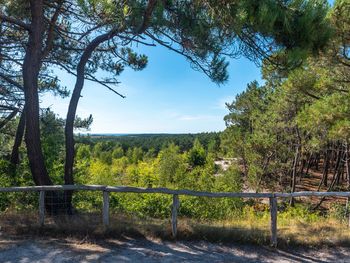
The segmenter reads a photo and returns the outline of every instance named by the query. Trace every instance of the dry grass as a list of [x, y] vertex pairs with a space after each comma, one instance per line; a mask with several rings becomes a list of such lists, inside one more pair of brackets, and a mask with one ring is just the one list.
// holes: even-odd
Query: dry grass
[[283, 221], [279, 223], [278, 233], [283, 239], [287, 244], [298, 244], [312, 246], [316, 246], [325, 245], [332, 246], [337, 245], [350, 247], [350, 229], [347, 225], [342, 223], [335, 219], [329, 218], [324, 218], [323, 220], [319, 220], [314, 222], [306, 222], [302, 220], [294, 219], [287, 222], [283, 222]]
[[[38, 217], [35, 211], [29, 212], [8, 212], [0, 214], [0, 218], [1, 234], [9, 235], [14, 238], [27, 236], [34, 237], [73, 238], [82, 242], [110, 238], [123, 238], [127, 237], [140, 238], [159, 238], [165, 240], [172, 240], [170, 220], [165, 220], [146, 218], [141, 219], [136, 217], [118, 214], [111, 215], [110, 222], [110, 227], [106, 230], [101, 223], [101, 215], [96, 213], [80, 214], [70, 217], [63, 217], [47, 218], [44, 227], [40, 227], [38, 223]], [[268, 214], [257, 216], [253, 214], [244, 214], [240, 217], [231, 220], [211, 222], [201, 221], [183, 218], [179, 218], [178, 231], [178, 239], [185, 240], [205, 240], [215, 242], [234, 242], [265, 245], [269, 244], [270, 237], [269, 226], [269, 219]], [[336, 220], [331, 218], [320, 217], [311, 221], [307, 219], [292, 218], [280, 215], [278, 219], [278, 238], [279, 246], [325, 246], [323, 245], [331, 246], [338, 245], [345, 246], [350, 246], [350, 228]]]

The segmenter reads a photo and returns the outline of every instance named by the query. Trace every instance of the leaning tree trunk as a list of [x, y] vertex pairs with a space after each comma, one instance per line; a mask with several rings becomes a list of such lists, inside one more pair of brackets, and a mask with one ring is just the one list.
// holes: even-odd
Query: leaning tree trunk
[[[74, 158], [74, 122], [78, 103], [81, 96], [81, 92], [83, 88], [84, 84], [85, 76], [85, 68], [87, 63], [91, 56], [93, 51], [102, 43], [108, 40], [114, 36], [115, 32], [109, 32], [95, 38], [87, 47], [82, 55], [77, 68], [77, 73], [76, 82], [71, 98], [66, 119], [65, 134], [66, 157], [65, 168], [64, 180], [65, 184], [70, 185], [74, 184], [73, 172]], [[71, 211], [72, 207], [71, 203], [72, 199], [72, 191], [65, 191], [65, 200], [67, 205], [68, 211]]]
[[[115, 37], [119, 32], [124, 30], [123, 28], [119, 28], [115, 27], [108, 32], [104, 34], [98, 36], [93, 39], [85, 49], [78, 64], [77, 69], [77, 77], [75, 86], [72, 95], [70, 102], [66, 120], [65, 134], [66, 140], [66, 151], [65, 174], [64, 176], [65, 184], [74, 184], [73, 172], [74, 158], [74, 136], [73, 131], [74, 127], [74, 123], [77, 107], [79, 101], [85, 78], [85, 68], [87, 63], [95, 49], [101, 44]], [[144, 32], [147, 28], [151, 19], [154, 10], [156, 6], [158, 1], [154, 0], [149, 0], [144, 13], [143, 20], [139, 27], [133, 32], [134, 35], [138, 35]], [[65, 196], [66, 200], [70, 205], [72, 198], [72, 191], [66, 191]]]

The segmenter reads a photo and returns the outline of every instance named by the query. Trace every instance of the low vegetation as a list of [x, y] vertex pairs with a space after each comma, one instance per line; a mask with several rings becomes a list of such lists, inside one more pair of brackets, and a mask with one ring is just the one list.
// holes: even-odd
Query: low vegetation
[[[110, 219], [110, 227], [106, 230], [101, 223], [101, 213], [95, 212], [81, 212], [72, 216], [47, 217], [44, 228], [38, 225], [38, 214], [34, 210], [24, 212], [20, 211], [8, 210], [0, 215], [1, 233], [14, 237], [23, 237], [30, 236], [35, 237], [70, 238], [82, 242], [92, 242], [108, 238], [146, 238], [168, 240], [172, 240], [170, 219], [166, 218], [162, 219], [151, 217], [141, 217], [131, 213], [112, 212]], [[246, 206], [242, 211], [234, 216], [224, 220], [200, 220], [183, 217], [179, 217], [177, 239], [184, 240], [203, 240], [222, 243], [231, 242], [264, 245], [270, 245], [269, 213], [266, 209], [258, 212], [254, 206]], [[284, 211], [279, 211], [278, 220], [278, 241], [280, 247], [289, 246], [304, 246], [311, 247], [334, 246], [350, 246], [350, 230], [346, 224], [342, 224], [342, 219], [331, 214], [323, 215], [317, 212], [313, 213], [301, 206], [289, 208]], [[15, 220], [16, 224], [12, 225]]]

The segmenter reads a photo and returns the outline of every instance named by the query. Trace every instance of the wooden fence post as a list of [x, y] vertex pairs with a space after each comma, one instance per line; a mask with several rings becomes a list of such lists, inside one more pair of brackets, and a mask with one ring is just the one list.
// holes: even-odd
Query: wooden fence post
[[172, 221], [171, 219], [172, 227], [172, 235], [175, 239], [177, 235], [177, 214], [179, 206], [179, 199], [177, 194], [174, 194], [173, 196], [172, 213]]
[[39, 198], [39, 222], [40, 226], [43, 226], [44, 225], [45, 217], [45, 191], [40, 191]]
[[271, 196], [269, 199], [270, 203], [270, 215], [271, 217], [270, 222], [271, 240], [271, 246], [276, 247], [277, 247], [277, 199], [274, 194], [272, 198]]
[[103, 225], [106, 227], [110, 226], [109, 225], [109, 192], [105, 191], [103, 191]]

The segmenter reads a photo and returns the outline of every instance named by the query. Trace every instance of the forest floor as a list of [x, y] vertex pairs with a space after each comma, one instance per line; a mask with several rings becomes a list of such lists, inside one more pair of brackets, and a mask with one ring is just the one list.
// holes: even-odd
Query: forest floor
[[76, 240], [60, 239], [12, 239], [8, 238], [0, 238], [0, 256], [1, 262], [110, 262], [209, 262], [287, 262], [350, 262], [350, 250], [345, 248], [338, 247], [328, 248], [297, 248], [275, 249], [265, 246], [244, 245], [211, 243], [203, 241], [182, 241], [176, 242], [147, 239], [135, 239], [125, 238], [121, 240], [111, 239], [106, 240], [95, 243], [81, 242]]
[[[320, 181], [322, 180], [322, 173], [323, 172], [311, 170], [309, 174], [297, 179], [296, 191], [326, 191], [328, 190], [328, 186], [331, 184], [331, 180], [333, 175], [331, 173], [328, 177], [328, 182], [327, 187], [323, 185], [320, 188], [320, 190], [318, 190]], [[333, 204], [336, 203], [341, 203], [345, 204], [347, 199], [346, 197], [325, 197], [320, 208], [327, 209]], [[317, 197], [306, 197], [308, 198], [303, 198], [303, 201], [311, 204], [316, 205], [320, 202], [321, 198]], [[339, 189], [335, 189], [332, 191], [339, 191]]]

